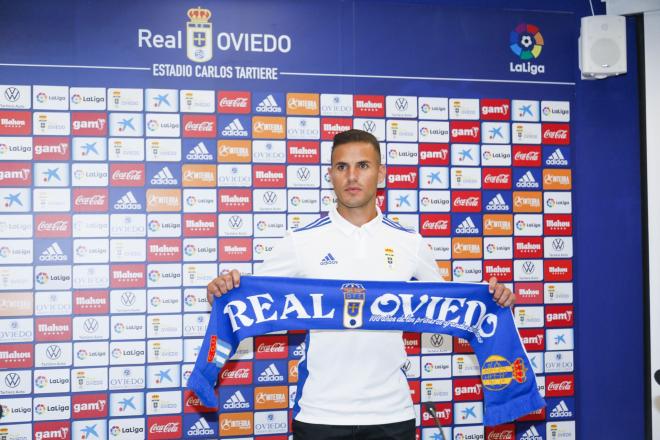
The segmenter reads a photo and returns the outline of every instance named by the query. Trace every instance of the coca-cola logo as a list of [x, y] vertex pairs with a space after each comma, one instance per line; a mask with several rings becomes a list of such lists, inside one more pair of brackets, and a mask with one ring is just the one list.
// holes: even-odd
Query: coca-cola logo
[[62, 232], [66, 232], [68, 229], [68, 221], [62, 220], [51, 222], [45, 221], [41, 221], [37, 226], [37, 231], [42, 232], [51, 232], [55, 231]]
[[208, 132], [213, 132], [213, 123], [209, 121], [197, 122], [188, 121], [183, 128], [187, 131]]
[[446, 220], [442, 220], [432, 221], [426, 220], [422, 225], [422, 229], [427, 230], [447, 230], [449, 226], [449, 222]]
[[106, 196], [96, 194], [98, 195], [87, 196], [79, 195], [75, 200], [76, 205], [98, 206], [102, 206], [105, 204]]
[[249, 377], [250, 370], [247, 368], [239, 368], [241, 369], [231, 370], [227, 370], [223, 371], [221, 375], [221, 379], [248, 379]]
[[561, 129], [559, 130], [546, 130], [543, 134], [543, 138], [546, 139], [567, 139], [568, 137], [568, 130], [565, 130]]
[[239, 97], [232, 99], [226, 98], [228, 97], [224, 97], [220, 99], [219, 104], [220, 106], [224, 107], [243, 108], [247, 107], [248, 103], [248, 99], [243, 97]]
[[286, 347], [286, 345], [282, 343], [275, 343], [269, 344], [263, 343], [258, 346], [257, 351], [259, 353], [281, 353], [285, 351]]
[[150, 428], [149, 432], [153, 434], [154, 433], [175, 433], [179, 431], [179, 427], [180, 423], [178, 422], [169, 422], [164, 424], [154, 423]]
[[118, 170], [113, 173], [112, 178], [114, 180], [138, 181], [142, 179], [142, 171], [138, 170], [134, 170], [124, 171]]

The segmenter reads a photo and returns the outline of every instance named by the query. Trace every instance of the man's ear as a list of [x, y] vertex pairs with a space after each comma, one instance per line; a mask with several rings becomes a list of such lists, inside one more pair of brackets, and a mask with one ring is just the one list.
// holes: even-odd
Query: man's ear
[[380, 184], [384, 182], [386, 177], [386, 167], [384, 164], [380, 164], [379, 166], [378, 175], [378, 183]]

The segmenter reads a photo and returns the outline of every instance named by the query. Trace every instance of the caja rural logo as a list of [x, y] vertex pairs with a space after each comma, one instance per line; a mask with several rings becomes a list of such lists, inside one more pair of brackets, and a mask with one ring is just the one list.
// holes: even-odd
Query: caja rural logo
[[533, 75], [545, 73], [545, 66], [531, 62], [539, 57], [545, 43], [542, 35], [538, 27], [532, 24], [520, 23], [510, 32], [509, 45], [512, 52], [523, 62], [519, 63], [510, 62], [510, 71], [518, 73], [528, 73]]

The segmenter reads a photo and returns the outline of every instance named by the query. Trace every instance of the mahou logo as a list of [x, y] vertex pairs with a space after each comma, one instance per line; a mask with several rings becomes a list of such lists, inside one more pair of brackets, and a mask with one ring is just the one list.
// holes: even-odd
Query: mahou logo
[[166, 238], [164, 239], [149, 239], [147, 243], [148, 261], [153, 262], [173, 262], [180, 261], [182, 254], [182, 247], [180, 239], [172, 238]]
[[556, 260], [544, 260], [544, 279], [547, 281], [572, 281], [572, 260]]
[[251, 105], [251, 95], [249, 91], [218, 91], [217, 97], [218, 99], [218, 113], [243, 114], [250, 113]]
[[35, 237], [40, 238], [51, 238], [55, 237], [59, 238], [70, 237], [72, 236], [72, 219], [71, 215], [63, 214], [39, 214], [35, 216]]
[[112, 186], [120, 186], [143, 187], [145, 183], [145, 164], [111, 164], [110, 173]]
[[228, 212], [248, 212], [252, 210], [252, 191], [249, 189], [220, 189], [218, 192], [218, 210], [221, 212], [225, 211]]
[[253, 165], [253, 186], [259, 188], [263, 187], [268, 188], [284, 188], [286, 185], [286, 169], [284, 165]]
[[359, 117], [385, 117], [385, 100], [384, 96], [372, 95], [354, 95], [354, 116]]
[[572, 215], [568, 214], [545, 214], [544, 217], [544, 235], [559, 236], [567, 236], [572, 235]]
[[349, 118], [321, 118], [321, 140], [332, 140], [336, 134], [352, 129], [353, 121]]
[[319, 143], [314, 141], [289, 141], [287, 144], [287, 162], [296, 164], [301, 163], [318, 163], [320, 159]]
[[93, 291], [83, 290], [85, 291], [77, 291], [73, 293], [73, 300], [74, 314], [104, 314], [109, 313], [109, 304], [108, 291], [103, 290]]
[[451, 224], [451, 218], [449, 214], [420, 214], [420, 232], [422, 236], [449, 236], [451, 232], [450, 228]]
[[255, 359], [272, 359], [281, 358], [283, 359], [288, 357], [288, 344], [286, 336], [264, 336], [255, 338]]
[[570, 143], [570, 128], [569, 124], [554, 124], [546, 123], [542, 125], [542, 144], [561, 145], [566, 145]]
[[186, 237], [217, 237], [218, 230], [217, 217], [213, 214], [184, 214], [183, 219], [183, 235]]
[[407, 355], [416, 355], [420, 354], [421, 350], [421, 335], [418, 333], [405, 333], [404, 331], [403, 337], [404, 345]]
[[183, 137], [197, 137], [214, 138], [217, 133], [217, 122], [214, 115], [183, 115]]
[[109, 203], [108, 202], [108, 189], [104, 188], [75, 188], [73, 192], [73, 210], [76, 212], [107, 212]]
[[137, 264], [131, 264], [127, 265], [113, 265], [110, 269], [110, 288], [132, 288], [145, 287], [146, 283], [145, 270], [145, 266]]
[[35, 323], [36, 330], [35, 339], [38, 341], [62, 341], [71, 340], [72, 334], [72, 330], [71, 317], [51, 317], [49, 318], [36, 318]]

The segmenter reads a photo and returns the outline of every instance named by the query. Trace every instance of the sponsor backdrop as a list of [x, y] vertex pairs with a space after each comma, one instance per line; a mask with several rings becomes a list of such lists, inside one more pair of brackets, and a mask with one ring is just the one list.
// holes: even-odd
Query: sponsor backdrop
[[24, 6], [3, 32], [29, 29], [38, 46], [17, 39], [3, 43], [0, 78], [0, 335], [0, 438], [120, 439], [215, 438], [288, 439], [303, 333], [276, 334], [249, 339], [221, 374], [220, 408], [205, 408], [185, 387], [209, 319], [205, 285], [221, 271], [235, 267], [248, 274], [268, 255], [279, 236], [326, 213], [335, 201], [327, 173], [332, 135], [352, 127], [370, 131], [381, 141], [382, 157], [389, 169], [377, 202], [387, 217], [426, 236], [446, 280], [476, 282], [495, 275], [518, 294], [515, 318], [549, 407], [514, 423], [484, 430], [480, 368], [465, 341], [438, 334], [405, 334], [409, 360], [406, 366], [421, 439], [441, 438], [426, 407], [434, 405], [450, 439], [575, 439], [572, 162], [575, 156], [572, 135], [575, 57], [572, 14], [453, 9], [427, 5], [326, 2], [201, 2], [199, 6], [145, 1], [140, 3], [78, 4], [69, 10], [48, 3]]

